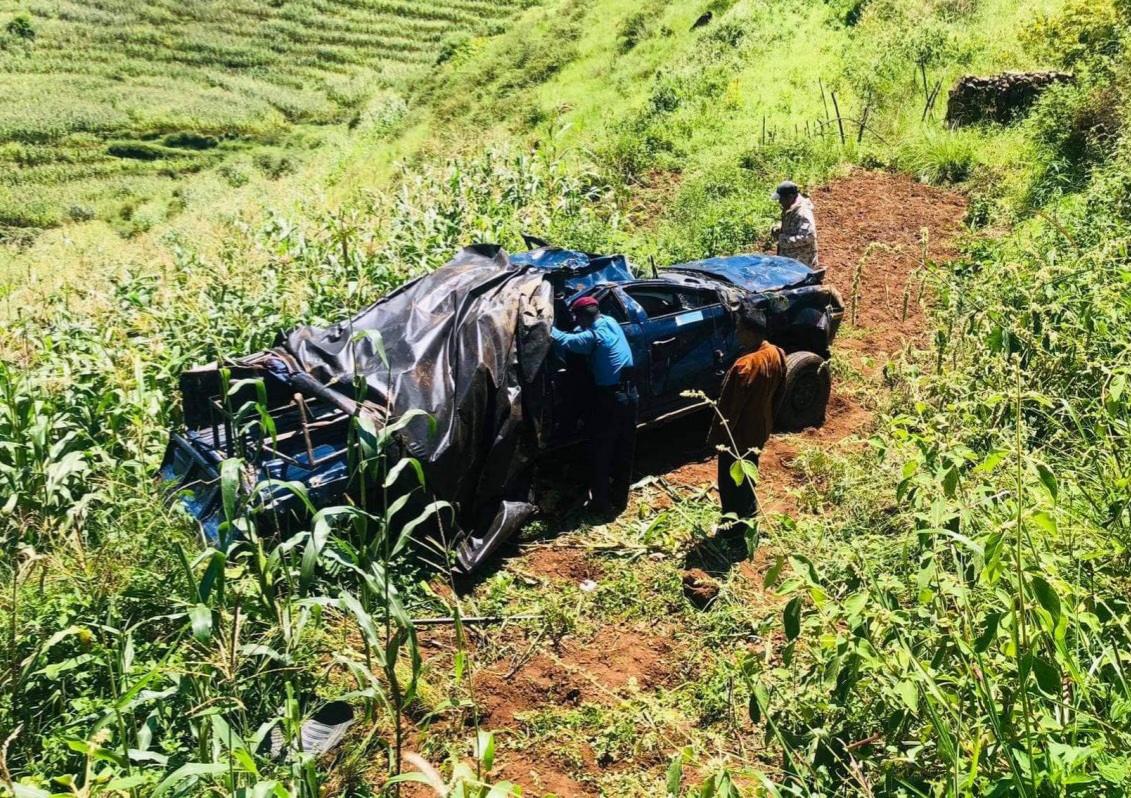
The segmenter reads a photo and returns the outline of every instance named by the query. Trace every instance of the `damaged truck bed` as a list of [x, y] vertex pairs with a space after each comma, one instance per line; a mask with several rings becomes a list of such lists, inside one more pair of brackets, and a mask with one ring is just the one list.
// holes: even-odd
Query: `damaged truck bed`
[[472, 572], [520, 528], [534, 510], [533, 473], [540, 455], [585, 439], [584, 408], [592, 389], [584, 363], [561, 359], [551, 350], [550, 325], [573, 326], [567, 304], [580, 295], [594, 295], [605, 313], [620, 322], [633, 349], [641, 398], [641, 426], [656, 425], [702, 406], [695, 392], [716, 396], [726, 371], [740, 354], [733, 315], [743, 301], [765, 310], [771, 339], [788, 352], [787, 392], [778, 413], [779, 427], [794, 428], [822, 424], [830, 386], [826, 360], [845, 308], [835, 289], [822, 283], [823, 274], [790, 259], [748, 254], [678, 265], [638, 280], [623, 256], [597, 256], [545, 246], [512, 256], [494, 245], [466, 247], [446, 266], [406, 284], [350, 319], [326, 328], [300, 327], [263, 352], [182, 374], [183, 427], [172, 434], [161, 472], [209, 540], [216, 540], [223, 520], [220, 464], [238, 457], [242, 483], [258, 524], [281, 535], [310, 521], [306, 504], [282, 483], [301, 482], [314, 508], [361, 500], [362, 492], [350, 447], [361, 419], [378, 428], [413, 411], [425, 411], [403, 424], [391, 438], [388, 464], [408, 456], [420, 462], [427, 488], [401, 480], [391, 490], [410, 493], [402, 524], [435, 497], [455, 508], [444, 529], [458, 571]]

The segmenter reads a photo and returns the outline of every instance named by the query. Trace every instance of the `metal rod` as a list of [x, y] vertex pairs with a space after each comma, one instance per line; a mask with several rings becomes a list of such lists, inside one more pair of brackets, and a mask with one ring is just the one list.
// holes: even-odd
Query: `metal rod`
[[219, 451], [220, 443], [220, 438], [219, 425], [217, 419], [216, 407], [210, 404], [209, 409], [209, 415], [211, 424], [211, 428], [213, 436], [213, 448]]
[[307, 423], [307, 413], [305, 401], [301, 393], [295, 392], [294, 398], [300, 414], [301, 430], [308, 457], [308, 467], [314, 469], [314, 453], [309, 429]]
[[224, 412], [224, 424], [226, 440], [225, 443], [225, 452], [229, 458], [236, 456], [235, 445], [235, 431], [230, 413]]
[[313, 464], [300, 462], [290, 455], [273, 447], [265, 445], [262, 450], [271, 456], [291, 465], [310, 471], [310, 465], [319, 466], [342, 455], [347, 451], [344, 447], [333, 451], [320, 458], [316, 458]]
[[[307, 428], [312, 431], [318, 431], [342, 424], [347, 420], [346, 416], [340, 414], [334, 418], [320, 420], [307, 423]], [[301, 428], [287, 431], [274, 436], [272, 448], [278, 448], [278, 444], [289, 441], [302, 432]]]
[[[510, 621], [517, 621], [538, 620], [543, 618], [542, 613], [532, 615], [500, 616], [470, 616], [461, 618], [461, 623], [468, 625], [482, 625], [502, 623]], [[455, 624], [455, 617], [439, 617], [412, 619], [413, 626], [431, 626]]]
[[290, 375], [288, 379], [292, 386], [307, 392], [335, 407], [347, 415], [352, 416], [358, 412], [360, 404], [327, 387], [305, 372], [299, 372]]

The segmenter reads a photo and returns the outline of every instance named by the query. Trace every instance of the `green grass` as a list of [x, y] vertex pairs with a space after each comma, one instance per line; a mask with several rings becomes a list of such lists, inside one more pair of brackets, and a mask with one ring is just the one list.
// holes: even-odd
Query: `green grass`
[[[120, 2], [41, 2], [29, 4], [7, 0], [0, 4], [0, 29], [19, 18], [28, 26], [0, 36], [0, 227], [49, 227], [94, 216], [121, 220], [131, 233], [131, 207], [170, 193], [181, 178], [226, 160], [231, 153], [268, 145], [296, 127], [357, 122], [377, 90], [398, 85], [435, 61], [444, 37], [456, 31], [482, 32], [503, 22], [519, 4], [460, 0], [450, 3], [408, 3], [385, 0], [358, 2]], [[139, 147], [179, 134], [216, 137], [222, 146], [207, 153], [184, 148], [153, 158], [139, 158], [114, 142], [136, 142]]]
[[[435, 72], [413, 95], [432, 106], [429, 122], [459, 138], [523, 137], [594, 150], [629, 190], [658, 188], [645, 213], [627, 216], [624, 227], [645, 226], [651, 233], [616, 242], [642, 260], [651, 255], [683, 259], [704, 251], [719, 253], [754, 249], [772, 214], [760, 197], [785, 175], [806, 185], [860, 163], [906, 170], [930, 182], [947, 183], [991, 172], [998, 181], [1024, 182], [1028, 161], [1018, 135], [950, 133], [941, 126], [947, 89], [960, 74], [1040, 66], [1040, 56], [1023, 42], [1021, 32], [1060, 6], [1056, 0], [1009, 3], [996, 0], [962, 3], [896, 1], [868, 3], [853, 26], [844, 24], [844, 10], [834, 3], [716, 3], [713, 23], [695, 31], [691, 26], [709, 4], [564, 2], [528, 10], [505, 35], [477, 42]], [[930, 88], [942, 85], [933, 115], [923, 123], [922, 61]], [[832, 94], [844, 118], [846, 145], [841, 146]], [[869, 105], [868, 127], [861, 138], [857, 125]], [[631, 24], [633, 47], [624, 48], [624, 26]]]

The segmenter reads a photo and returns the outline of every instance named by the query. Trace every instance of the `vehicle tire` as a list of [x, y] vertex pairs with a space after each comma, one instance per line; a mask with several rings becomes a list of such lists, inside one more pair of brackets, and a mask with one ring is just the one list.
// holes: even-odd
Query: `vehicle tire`
[[782, 398], [775, 415], [775, 429], [784, 432], [799, 431], [809, 427], [818, 427], [824, 424], [827, 405], [831, 391], [831, 376], [826, 360], [813, 352], [799, 351], [787, 355], [785, 384]]

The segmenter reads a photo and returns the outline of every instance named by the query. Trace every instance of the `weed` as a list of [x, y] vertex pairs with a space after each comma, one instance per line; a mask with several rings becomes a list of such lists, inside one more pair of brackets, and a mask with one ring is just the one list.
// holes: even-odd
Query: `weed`
[[622, 53], [626, 53], [636, 47], [647, 34], [649, 17], [644, 11], [635, 11], [621, 21], [617, 31], [618, 47]]
[[459, 32], [448, 36], [441, 42], [436, 59], [436, 64], [441, 65], [451, 61], [458, 63], [471, 48], [473, 40], [472, 36], [466, 32]]

